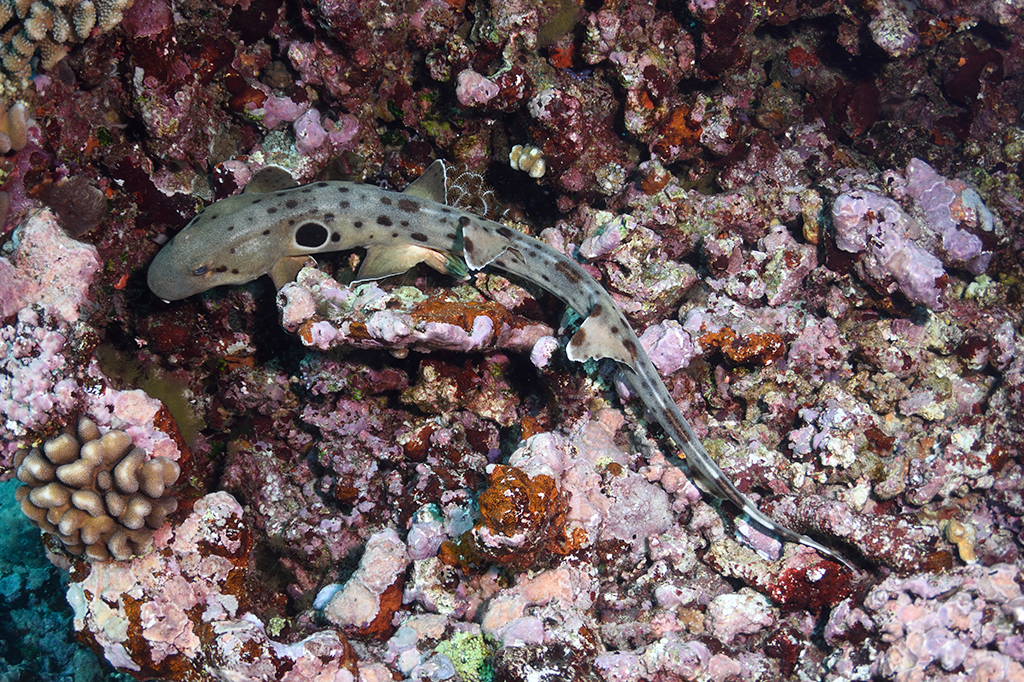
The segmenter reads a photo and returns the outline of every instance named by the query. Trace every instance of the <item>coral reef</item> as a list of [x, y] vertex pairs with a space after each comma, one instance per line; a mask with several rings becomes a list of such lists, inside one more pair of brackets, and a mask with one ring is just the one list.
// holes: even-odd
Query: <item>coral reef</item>
[[[912, 575], [905, 577], [892, 576], [870, 590], [861, 607], [845, 601], [834, 610], [825, 629], [826, 640], [837, 649], [832, 655], [834, 668], [838, 674], [848, 674], [861, 665], [860, 660], [870, 661], [868, 674], [904, 682], [921, 678], [922, 671], [929, 670], [928, 678], [940, 681], [961, 679], [1012, 680], [1024, 676], [1024, 668], [1021, 664], [1021, 637], [1013, 632], [1020, 620], [1021, 590], [1016, 580], [1020, 570], [1014, 565], [996, 564], [989, 567], [960, 568], [946, 575]], [[862, 660], [864, 635], [884, 632], [886, 650], [878, 656], [869, 655]]]
[[327, 585], [318, 595], [314, 606], [322, 609], [326, 620], [341, 628], [350, 628], [364, 636], [386, 637], [392, 631], [391, 620], [401, 603], [402, 579], [409, 561], [404, 543], [392, 528], [371, 536], [367, 541], [360, 566], [345, 585]]
[[[69, 3], [1, 1], [0, 234], [0, 479], [50, 462], [46, 447], [91, 419], [98, 434], [123, 433], [151, 460], [177, 462], [176, 508], [142, 543], [102, 562], [76, 555], [14, 508], [20, 498], [38, 518], [44, 486], [6, 485], [5, 538], [19, 544], [1, 556], [0, 677], [26, 674], [29, 654], [38, 677], [99, 679], [412, 680], [992, 680], [1021, 678], [1022, 489], [1024, 124], [1024, 23], [1012, 2], [620, 2], [307, 1]], [[146, 268], [160, 247], [211, 201], [240, 192], [264, 165], [280, 165], [302, 182], [346, 178], [402, 191], [439, 157], [457, 162], [443, 178], [450, 202], [536, 236], [584, 266], [619, 303], [684, 416], [728, 477], [768, 515], [843, 552], [857, 572], [766, 534], [700, 491], [608, 362], [570, 363], [563, 348], [580, 321], [543, 291], [483, 270], [464, 280], [425, 270], [351, 287], [364, 253], [324, 254], [278, 292], [262, 279], [165, 304], [146, 290]]]
[[[949, 279], [943, 266], [964, 268], [974, 275], [985, 273], [993, 253], [983, 245], [982, 236], [990, 240], [998, 235], [993, 216], [975, 191], [959, 181], [951, 182], [941, 177], [925, 162], [915, 158], [907, 164], [906, 177], [899, 185], [926, 217], [923, 226], [902, 210], [898, 203], [869, 190], [862, 190], [841, 194], [834, 202], [832, 212], [837, 248], [852, 253], [866, 252], [866, 258], [858, 263], [862, 276], [882, 293], [889, 294], [897, 288], [911, 301], [939, 310], [943, 308], [943, 290]], [[900, 182], [891, 172], [887, 179], [893, 183]]]
[[353, 289], [345, 287], [317, 268], [300, 270], [295, 282], [284, 286], [278, 296], [282, 327], [296, 333], [305, 345], [322, 350], [342, 346], [401, 351], [406, 349], [467, 351], [485, 349], [528, 349], [539, 338], [552, 332], [550, 328], [513, 314], [500, 304], [487, 300], [476, 291], [463, 287], [429, 295], [415, 288], [401, 288], [389, 293], [372, 282]]
[[72, 411], [76, 404], [80, 389], [74, 377], [74, 372], [64, 352], [67, 339], [62, 326], [50, 316], [30, 308], [23, 308], [18, 314], [16, 323], [4, 327], [0, 332], [3, 354], [2, 368], [4, 373], [0, 379], [0, 408], [4, 416], [3, 433], [5, 444], [3, 461], [5, 473], [13, 469], [12, 458], [16, 444], [30, 432], [46, 424], [49, 420]]

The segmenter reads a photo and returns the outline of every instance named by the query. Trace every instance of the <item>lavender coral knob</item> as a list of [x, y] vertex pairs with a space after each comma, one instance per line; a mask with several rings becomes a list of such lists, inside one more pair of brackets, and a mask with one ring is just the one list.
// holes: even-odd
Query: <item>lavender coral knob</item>
[[865, 253], [858, 265], [858, 274], [869, 284], [883, 294], [890, 294], [898, 290], [911, 302], [924, 305], [934, 310], [943, 309], [942, 292], [947, 278], [942, 262], [919, 243], [928, 244], [923, 240], [921, 226], [894, 201], [867, 190], [856, 190], [837, 197], [833, 205], [832, 214], [837, 248], [852, 253]]

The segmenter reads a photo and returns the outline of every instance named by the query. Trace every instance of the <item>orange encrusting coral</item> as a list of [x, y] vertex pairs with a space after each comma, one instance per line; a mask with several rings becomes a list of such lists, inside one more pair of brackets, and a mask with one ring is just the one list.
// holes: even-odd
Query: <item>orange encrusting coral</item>
[[545, 554], [565, 555], [580, 548], [587, 540], [586, 532], [579, 528], [570, 531], [566, 526], [568, 498], [551, 477], [541, 474], [532, 477], [516, 467], [496, 464], [490, 472], [489, 487], [480, 495], [479, 504], [481, 519], [473, 529], [454, 541], [444, 542], [438, 555], [445, 563], [465, 569], [479, 568], [484, 561], [493, 562], [518, 570], [532, 566]]
[[718, 349], [730, 360], [737, 364], [748, 364], [764, 366], [770, 365], [784, 355], [786, 348], [785, 344], [779, 335], [771, 332], [749, 334], [741, 337], [730, 327], [724, 327], [716, 332], [708, 332], [701, 335], [698, 340], [702, 347], [706, 349]]

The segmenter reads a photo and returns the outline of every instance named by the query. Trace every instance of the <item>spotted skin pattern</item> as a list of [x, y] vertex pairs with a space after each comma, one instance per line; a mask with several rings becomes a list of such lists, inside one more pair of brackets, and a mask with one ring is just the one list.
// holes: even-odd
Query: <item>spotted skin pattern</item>
[[445, 173], [437, 161], [421, 182], [400, 193], [361, 184], [329, 181], [291, 187], [279, 168], [258, 190], [220, 200], [201, 213], [160, 251], [149, 268], [148, 281], [151, 290], [163, 300], [179, 300], [221, 285], [245, 283], [272, 272], [283, 261], [324, 252], [367, 248], [367, 257], [358, 279], [372, 279], [399, 273], [423, 260], [441, 270], [446, 257], [459, 256], [472, 271], [491, 266], [542, 286], [587, 319], [568, 342], [567, 355], [573, 361], [608, 358], [619, 362], [624, 377], [648, 410], [681, 449], [683, 458], [669, 453], [668, 460], [699, 475], [711, 493], [732, 503], [756, 524], [785, 541], [802, 543], [851, 568], [846, 559], [809, 537], [795, 532], [769, 519], [732, 484], [708, 454], [670, 396], [635, 333], [609, 294], [576, 262], [537, 239], [428, 197], [441, 198], [427, 176]]

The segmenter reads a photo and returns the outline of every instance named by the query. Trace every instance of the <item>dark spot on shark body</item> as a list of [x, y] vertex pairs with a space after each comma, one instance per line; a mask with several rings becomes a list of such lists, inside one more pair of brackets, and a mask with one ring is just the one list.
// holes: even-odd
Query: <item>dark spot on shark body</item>
[[560, 261], [556, 263], [555, 268], [561, 275], [571, 283], [577, 285], [583, 282], [582, 277], [569, 265]]

